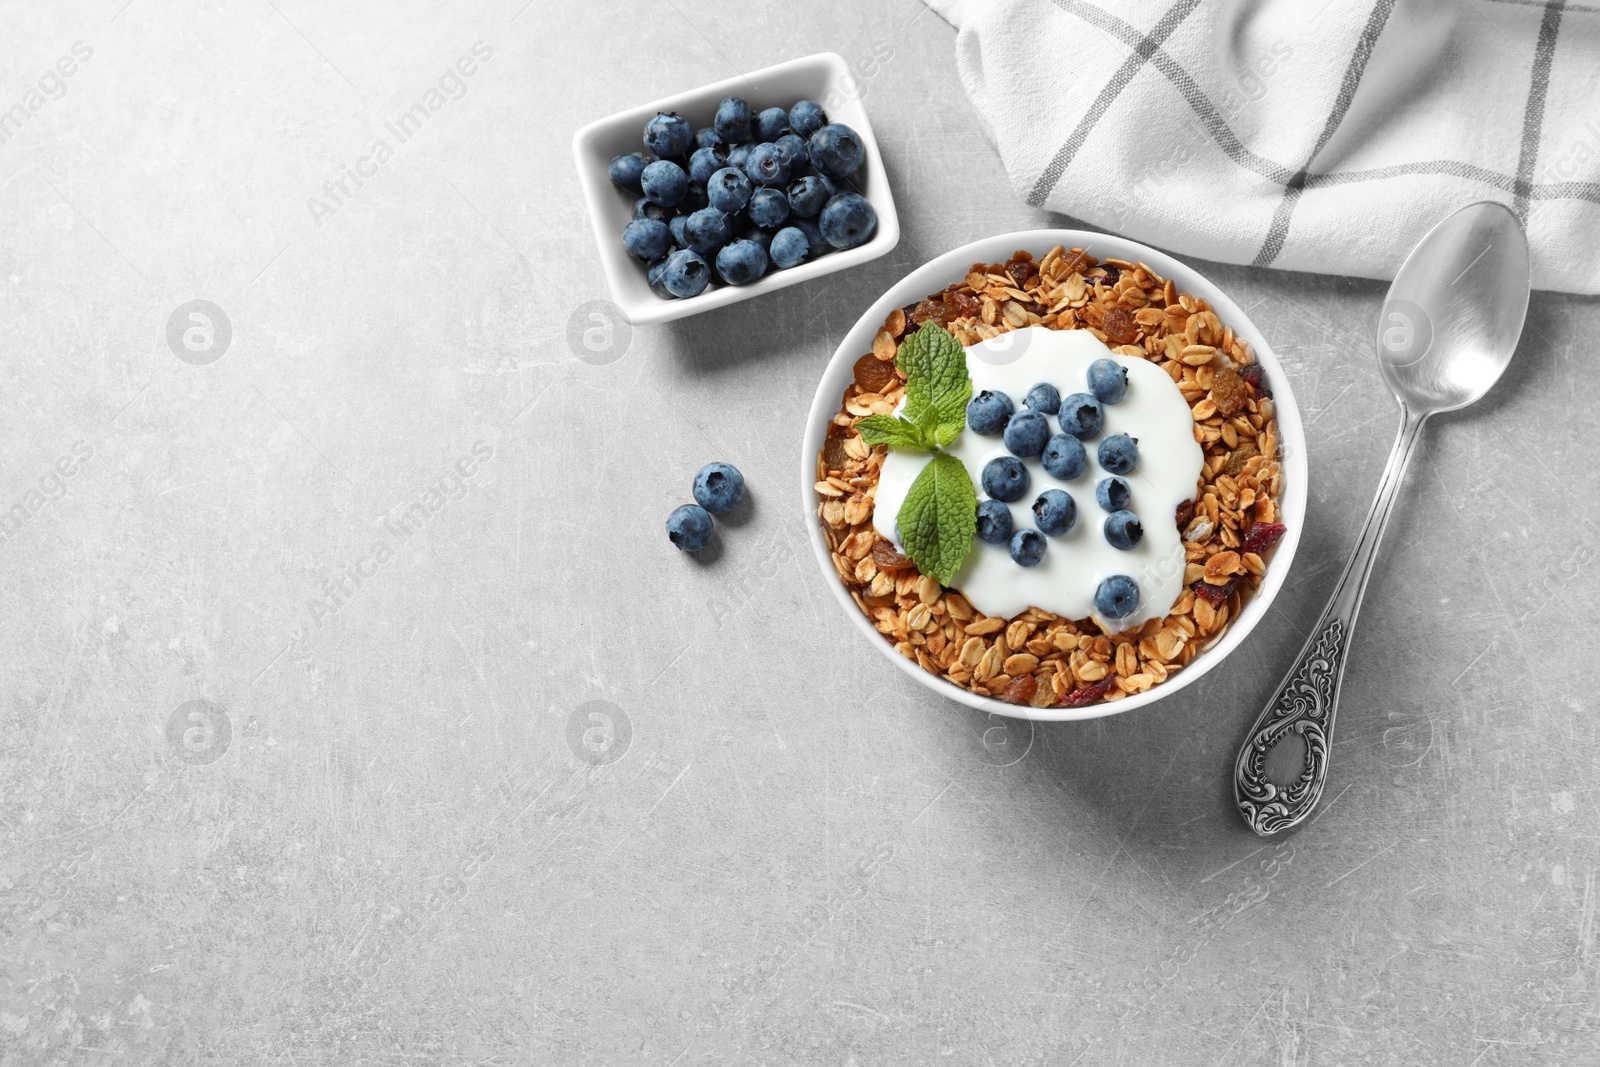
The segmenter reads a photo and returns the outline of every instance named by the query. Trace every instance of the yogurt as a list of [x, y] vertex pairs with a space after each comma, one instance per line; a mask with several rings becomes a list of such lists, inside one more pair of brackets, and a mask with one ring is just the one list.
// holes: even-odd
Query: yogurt
[[[1128, 371], [1128, 390], [1121, 402], [1104, 405], [1101, 433], [1084, 441], [1088, 455], [1084, 473], [1068, 482], [1047, 474], [1038, 456], [1022, 459], [1030, 477], [1029, 490], [1009, 507], [1015, 530], [1037, 528], [1031, 505], [1048, 488], [1062, 489], [1073, 496], [1077, 521], [1066, 535], [1045, 537], [1048, 546], [1042, 563], [1026, 569], [1012, 560], [1007, 545], [991, 545], [974, 538], [973, 550], [950, 584], [985, 615], [1010, 618], [1033, 606], [1069, 619], [1094, 618], [1106, 633], [1119, 632], [1165, 616], [1182, 593], [1185, 556], [1175, 517], [1176, 508], [1195, 494], [1203, 462], [1202, 449], [1194, 438], [1191, 407], [1167, 373], [1145, 358], [1116, 355], [1089, 331], [1032, 327], [999, 335], [965, 350], [974, 396], [984, 390], [1005, 392], [1020, 411], [1027, 392], [1041, 381], [1055, 385], [1062, 397], [1088, 391], [1087, 370], [1096, 359], [1110, 358]], [[1140, 517], [1144, 538], [1131, 550], [1115, 549], [1103, 535], [1106, 513], [1095, 500], [1095, 486], [1109, 474], [1100, 467], [1096, 454], [1100, 441], [1121, 432], [1137, 439], [1139, 466], [1124, 477], [1132, 490], [1128, 509]], [[874, 523], [879, 533], [897, 544], [895, 519], [912, 484], [930, 457], [925, 453], [891, 449], [881, 470], [875, 496]], [[967, 427], [946, 450], [963, 462], [980, 501], [988, 499], [981, 486], [982, 469], [992, 459], [1009, 454], [1000, 436], [981, 436]], [[1131, 616], [1115, 620], [1098, 618], [1093, 601], [1100, 580], [1120, 573], [1138, 584], [1141, 604]], [[1046, 416], [1052, 435], [1061, 429], [1057, 416]]]

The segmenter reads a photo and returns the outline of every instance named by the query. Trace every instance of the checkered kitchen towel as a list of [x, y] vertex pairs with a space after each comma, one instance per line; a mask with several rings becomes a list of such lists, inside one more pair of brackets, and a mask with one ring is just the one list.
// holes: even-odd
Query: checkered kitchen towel
[[1600, 293], [1600, 4], [1537, 0], [926, 0], [957, 32], [958, 67], [965, 87], [986, 123], [1010, 178], [1027, 201], [1177, 252], [1229, 262], [1390, 279], [1416, 240], [1450, 211], [1474, 200], [1495, 199], [1513, 207], [1529, 231], [1536, 288]]

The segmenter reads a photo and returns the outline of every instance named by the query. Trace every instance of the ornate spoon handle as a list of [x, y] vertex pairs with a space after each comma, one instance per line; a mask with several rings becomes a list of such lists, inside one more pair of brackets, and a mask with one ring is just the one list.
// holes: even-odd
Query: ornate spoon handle
[[[1290, 670], [1250, 730], [1236, 760], [1234, 779], [1235, 798], [1242, 817], [1259, 836], [1270, 836], [1304, 822], [1318, 801], [1325, 783], [1340, 683], [1347, 658], [1350, 638], [1376, 554], [1426, 414], [1414, 414], [1402, 405], [1403, 422], [1372, 506], [1355, 547], [1322, 614]], [[1304, 764], [1300, 776], [1281, 787], [1266, 779], [1267, 754], [1290, 733], [1299, 734], [1305, 743]]]

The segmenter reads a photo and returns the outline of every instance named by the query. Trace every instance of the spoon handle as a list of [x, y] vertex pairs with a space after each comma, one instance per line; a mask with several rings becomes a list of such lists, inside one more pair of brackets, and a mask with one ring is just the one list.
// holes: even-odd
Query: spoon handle
[[[1402, 404], [1403, 421], [1373, 503], [1356, 544], [1328, 602], [1296, 660], [1250, 730], [1235, 762], [1234, 787], [1238, 810], [1255, 833], [1265, 838], [1303, 822], [1318, 802], [1326, 780], [1339, 688], [1348, 654], [1351, 634], [1377, 551], [1397, 498], [1398, 490], [1427, 414], [1416, 414]], [[1302, 774], [1281, 788], [1266, 778], [1267, 754], [1290, 733], [1298, 733], [1306, 743]]]

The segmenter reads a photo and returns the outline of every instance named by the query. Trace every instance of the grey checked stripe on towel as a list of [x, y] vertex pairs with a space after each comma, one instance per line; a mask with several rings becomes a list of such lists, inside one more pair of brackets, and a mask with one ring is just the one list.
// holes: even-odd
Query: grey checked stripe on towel
[[1446, 213], [1474, 200], [1495, 199], [1512, 207], [1528, 227], [1537, 288], [1600, 293], [1600, 4], [1531, 0], [1120, 0], [926, 0], [957, 32], [958, 70], [1019, 193], [1032, 203], [1182, 254], [1238, 263], [1389, 279], [1416, 240]]

